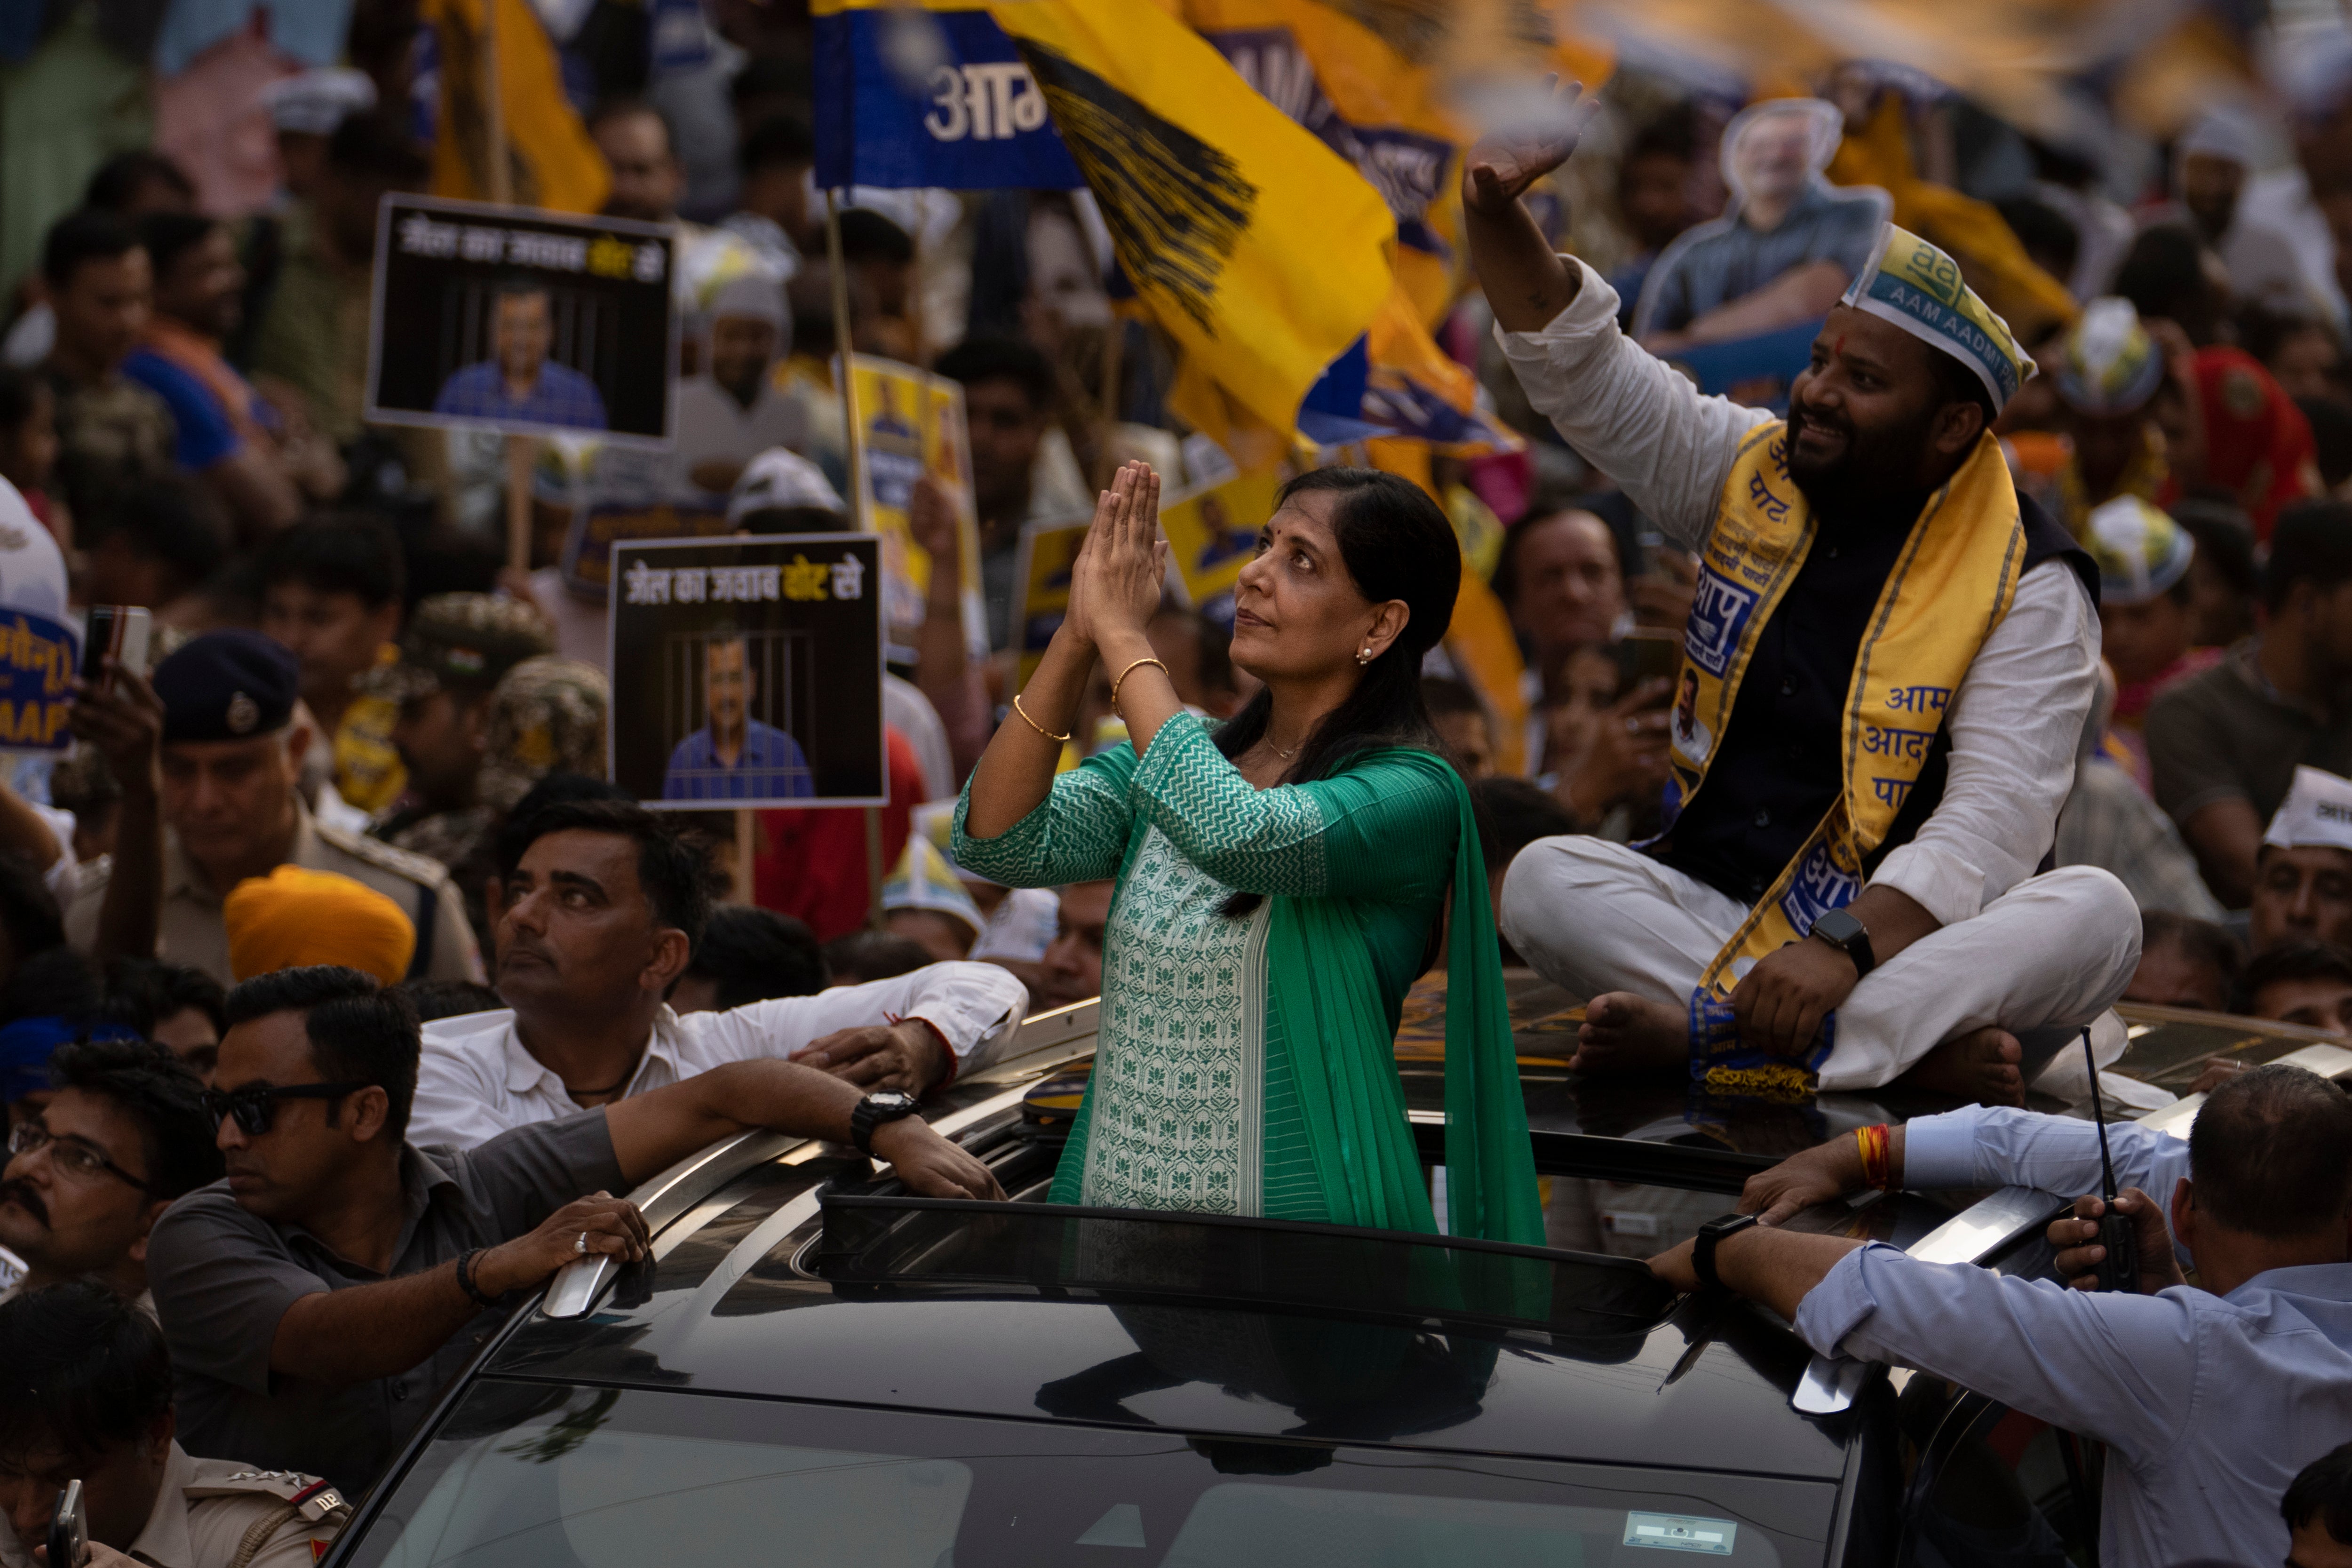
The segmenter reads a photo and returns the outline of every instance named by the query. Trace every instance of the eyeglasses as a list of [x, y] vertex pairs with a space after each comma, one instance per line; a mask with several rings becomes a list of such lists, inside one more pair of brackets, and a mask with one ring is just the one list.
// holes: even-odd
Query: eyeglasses
[[115, 1176], [144, 1193], [150, 1190], [150, 1183], [116, 1164], [92, 1146], [79, 1140], [54, 1137], [41, 1122], [20, 1122], [9, 1131], [7, 1146], [11, 1154], [26, 1154], [47, 1146], [52, 1161], [75, 1180], [92, 1181], [101, 1173]]
[[224, 1119], [233, 1117], [246, 1135], [257, 1137], [268, 1133], [273, 1122], [277, 1100], [295, 1099], [335, 1100], [373, 1085], [363, 1082], [344, 1081], [283, 1086], [252, 1085], [231, 1091], [206, 1089], [202, 1100], [216, 1131]]

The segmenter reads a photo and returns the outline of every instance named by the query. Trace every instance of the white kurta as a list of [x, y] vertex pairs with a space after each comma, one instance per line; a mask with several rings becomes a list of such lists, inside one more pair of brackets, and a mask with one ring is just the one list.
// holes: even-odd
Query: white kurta
[[[1871, 882], [1905, 892], [1947, 928], [1905, 952], [1907, 991], [1950, 990], [1937, 953], [1948, 952], [1954, 963], [1984, 965], [1986, 929], [1961, 929], [2029, 879], [2054, 840], [2056, 816], [2073, 784], [2077, 744], [2097, 689], [2100, 630], [2095, 613], [2071, 566], [2053, 559], [2021, 578], [2009, 614], [1983, 642], [1946, 716], [1951, 748], [1944, 795], [1911, 841], [1886, 854]], [[1625, 338], [1617, 327], [1618, 296], [1595, 272], [1569, 258], [1583, 276], [1578, 297], [1539, 332], [1496, 334], [1530, 400], [1581, 456], [1615, 479], [1666, 536], [1691, 551], [1704, 550], [1742, 437], [1770, 415], [1697, 393], [1685, 377]], [[1657, 998], [1686, 997], [1720, 943], [1709, 899], [1736, 912], [1737, 901], [1635, 854], [1662, 878], [1603, 876], [1578, 842], [1574, 855], [1528, 853], [1511, 868], [1502, 923], [1514, 946], [1539, 969], [1584, 994], [1624, 988]], [[1841, 1017], [1835, 1049], [1822, 1073], [1824, 1088], [1883, 1084], [1956, 1030], [1996, 1022], [2011, 1028], [2091, 1018], [2118, 996], [2137, 962], [2138, 919], [2128, 895], [2112, 877], [2074, 868], [2065, 880], [2036, 883], [2035, 904], [2060, 896], [2075, 913], [2056, 926], [2068, 945], [2048, 984], [2013, 985], [1954, 1025], [1939, 1009], [1897, 1009], [1881, 1032]], [[1660, 938], [1662, 952], [1622, 970], [1610, 956], [1628, 935]], [[1651, 914], [1634, 907], [1646, 899], [1674, 907]], [[1669, 954], [1696, 952], [1687, 966]]]

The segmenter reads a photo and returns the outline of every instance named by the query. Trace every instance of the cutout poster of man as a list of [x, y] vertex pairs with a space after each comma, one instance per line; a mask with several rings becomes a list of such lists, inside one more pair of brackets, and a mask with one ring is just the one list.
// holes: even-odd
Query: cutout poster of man
[[872, 535], [834, 534], [621, 542], [613, 550], [611, 775], [650, 807], [698, 809], [739, 804], [764, 806], [879, 805], [887, 798], [881, 694], [883, 662], [878, 541]]
[[379, 212], [366, 418], [378, 423], [482, 426], [520, 434], [596, 432], [612, 441], [667, 446], [672, 430], [671, 390], [677, 354], [670, 276], [676, 261], [673, 232], [666, 226], [396, 195], [386, 196]]

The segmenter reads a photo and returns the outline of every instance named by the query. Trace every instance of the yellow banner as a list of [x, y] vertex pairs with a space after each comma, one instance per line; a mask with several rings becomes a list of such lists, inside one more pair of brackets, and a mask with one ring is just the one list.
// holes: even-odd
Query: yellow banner
[[1203, 37], [1157, 6], [1129, 0], [1025, 0], [992, 5], [991, 14], [1014, 39], [1105, 218], [1121, 268], [1159, 325], [1224, 395], [1287, 439], [1307, 391], [1367, 327], [1391, 288], [1395, 223], [1383, 198], [1346, 161], [1252, 88]]
[[967, 423], [961, 384], [898, 362], [863, 354], [853, 356], [853, 386], [863, 456], [858, 515], [861, 527], [882, 537], [886, 640], [897, 648], [909, 649], [924, 620], [932, 558], [910, 533], [909, 508], [915, 483], [928, 476], [945, 488], [957, 510], [961, 563], [959, 600], [967, 647], [974, 658], [988, 653], [979, 561], [980, 546], [971, 474]]
[[1075, 563], [1092, 521], [1089, 515], [1061, 522], [1032, 523], [1024, 529], [1019, 544], [1013, 641], [1018, 662], [1017, 689], [1029, 681], [1067, 609]]
[[1196, 606], [1232, 592], [1240, 571], [1255, 554], [1257, 539], [1270, 515], [1283, 479], [1277, 470], [1239, 475], [1163, 503], [1160, 521], [1190, 596]]

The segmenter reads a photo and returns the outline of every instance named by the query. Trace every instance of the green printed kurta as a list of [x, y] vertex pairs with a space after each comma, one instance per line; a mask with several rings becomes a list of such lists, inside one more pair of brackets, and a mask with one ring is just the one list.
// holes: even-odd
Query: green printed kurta
[[[1053, 1201], [1434, 1229], [1391, 1056], [1403, 993], [1426, 962], [1463, 867], [1467, 799], [1451, 767], [1423, 752], [1374, 752], [1328, 780], [1258, 791], [1219, 753], [1198, 719], [1180, 714], [1160, 727], [1144, 760], [1123, 744], [1058, 777], [1047, 800], [999, 837], [970, 837], [959, 804], [953, 851], [971, 871], [1018, 887], [1117, 879], [1104, 945], [1101, 1024], [1096, 1067], [1052, 1189]], [[1507, 1025], [1494, 1010], [1464, 1030], [1484, 1029], [1483, 1052], [1463, 1049], [1465, 1077], [1483, 1054], [1487, 1090], [1507, 1072], [1507, 1104], [1489, 1096], [1480, 1125], [1505, 1142], [1496, 1179], [1483, 1202], [1499, 1239], [1540, 1240], [1541, 1229]], [[1476, 884], [1469, 956], [1491, 970], [1491, 995], [1502, 994], [1491, 920], [1473, 832], [1466, 860]], [[1228, 919], [1221, 908], [1235, 890], [1266, 896], [1246, 918]]]

